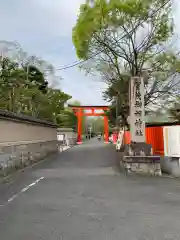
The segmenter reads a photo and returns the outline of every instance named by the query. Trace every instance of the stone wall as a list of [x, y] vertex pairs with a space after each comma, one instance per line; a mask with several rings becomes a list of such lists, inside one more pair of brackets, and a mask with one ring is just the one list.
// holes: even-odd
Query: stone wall
[[0, 110], [0, 175], [5, 175], [14, 170], [32, 164], [50, 154], [54, 153], [58, 150], [57, 135], [57, 125], [53, 124], [49, 122], [40, 120], [31, 117], [20, 115], [20, 116], [9, 112], [5, 112]]

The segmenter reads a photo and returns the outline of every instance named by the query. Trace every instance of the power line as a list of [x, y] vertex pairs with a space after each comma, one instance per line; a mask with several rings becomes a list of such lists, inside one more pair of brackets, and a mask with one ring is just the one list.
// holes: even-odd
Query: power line
[[64, 66], [63, 68], [63, 66], [60, 68], [55, 69], [59, 71], [74, 67], [78, 65], [80, 65], [85, 62], [86, 62], [91, 59], [103, 52], [104, 51], [99, 51], [101, 52], [98, 52], [90, 57], [84, 60], [80, 61], [78, 61], [78, 60], [70, 64]]
[[[95, 57], [101, 53], [103, 52], [103, 50], [99, 52], [98, 52], [90, 57], [84, 60], [80, 61], [78, 61], [78, 60], [70, 64], [68, 64], [56, 69], [58, 71], [60, 71], [68, 69], [82, 64]], [[168, 0], [164, 3], [149, 16], [145, 19], [140, 22], [138, 26], [142, 25], [145, 21], [152, 17], [164, 7], [166, 7], [164, 6], [170, 2], [170, 0]], [[119, 39], [119, 41], [131, 34], [137, 29], [137, 26], [135, 27], [128, 33], [127, 33]]]

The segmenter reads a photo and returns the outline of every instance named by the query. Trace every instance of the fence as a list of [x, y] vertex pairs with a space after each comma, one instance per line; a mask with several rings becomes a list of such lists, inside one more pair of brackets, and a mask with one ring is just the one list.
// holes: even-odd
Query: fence
[[[151, 144], [153, 149], [153, 153], [156, 155], [164, 155], [164, 147], [163, 130], [163, 126], [156, 126], [154, 127], [146, 127], [145, 132], [146, 130], [146, 143]], [[125, 131], [124, 136], [124, 144], [129, 144], [131, 142], [130, 131]]]

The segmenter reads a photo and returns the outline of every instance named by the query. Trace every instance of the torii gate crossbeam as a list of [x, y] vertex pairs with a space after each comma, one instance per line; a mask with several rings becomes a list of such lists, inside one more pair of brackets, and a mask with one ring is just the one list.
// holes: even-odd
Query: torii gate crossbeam
[[[77, 143], [80, 144], [82, 143], [82, 117], [85, 116], [104, 116], [104, 129], [105, 137], [105, 141], [107, 144], [109, 139], [108, 128], [108, 117], [106, 115], [105, 111], [109, 110], [109, 107], [107, 106], [81, 106], [67, 105], [73, 110], [75, 115], [76, 115], [78, 121], [77, 132]], [[101, 110], [103, 112], [101, 113], [94, 112], [97, 110]], [[84, 112], [88, 110], [90, 113]]]

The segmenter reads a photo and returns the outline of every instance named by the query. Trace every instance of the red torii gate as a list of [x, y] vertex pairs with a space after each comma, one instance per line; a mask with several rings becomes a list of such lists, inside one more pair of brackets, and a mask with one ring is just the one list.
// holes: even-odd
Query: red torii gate
[[[105, 113], [105, 111], [109, 110], [109, 107], [107, 106], [79, 106], [69, 105], [67, 106], [71, 107], [74, 112], [74, 113], [77, 117], [78, 122], [77, 133], [77, 143], [80, 144], [82, 143], [82, 116], [104, 116], [104, 129], [105, 137], [105, 141], [107, 144], [109, 139], [108, 132], [108, 118]], [[100, 110], [103, 112], [99, 113], [95, 112], [95, 110]], [[91, 111], [90, 113], [85, 112], [86, 110]]]

